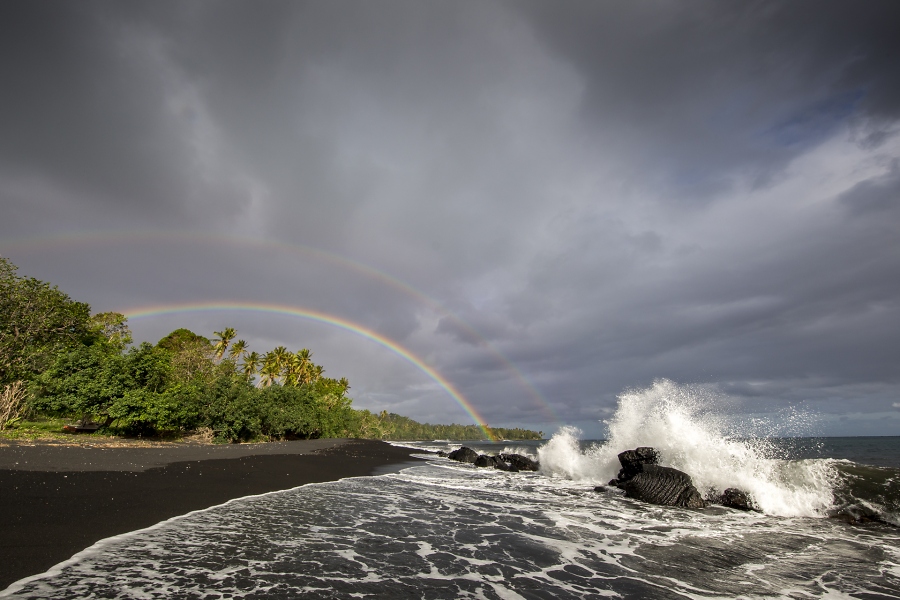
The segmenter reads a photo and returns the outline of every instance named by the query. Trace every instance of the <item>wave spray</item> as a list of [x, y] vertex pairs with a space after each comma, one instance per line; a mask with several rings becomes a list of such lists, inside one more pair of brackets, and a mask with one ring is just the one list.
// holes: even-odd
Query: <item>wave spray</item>
[[605, 443], [582, 450], [578, 442], [579, 430], [563, 427], [539, 452], [543, 472], [547, 474], [596, 483], [604, 483], [615, 477], [620, 467], [618, 453], [641, 446], [652, 446], [660, 452], [660, 464], [684, 471], [692, 477], [695, 486], [704, 495], [711, 496], [731, 487], [749, 492], [755, 503], [764, 513], [781, 516], [823, 516], [834, 503], [833, 489], [839, 484], [839, 476], [831, 460], [788, 460], [779, 457], [775, 445], [765, 438], [740, 438], [729, 435], [725, 418], [712, 411], [718, 400], [701, 388], [679, 385], [667, 380], [658, 380], [650, 388], [627, 391], [620, 395], [617, 410], [608, 422], [609, 438]]

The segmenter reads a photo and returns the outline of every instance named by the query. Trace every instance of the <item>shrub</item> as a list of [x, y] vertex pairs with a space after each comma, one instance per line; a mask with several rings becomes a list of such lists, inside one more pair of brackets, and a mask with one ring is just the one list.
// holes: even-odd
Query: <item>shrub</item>
[[107, 413], [125, 433], [146, 435], [155, 434], [178, 433], [196, 428], [201, 422], [201, 408], [199, 404], [200, 391], [196, 387], [177, 385], [162, 392], [154, 392], [144, 388], [131, 389], [109, 406]]
[[36, 411], [58, 416], [88, 416], [105, 414], [110, 405], [117, 399], [122, 397], [128, 388], [127, 383], [128, 379], [121, 355], [107, 352], [101, 345], [79, 346], [71, 351], [59, 354], [51, 366], [39, 376], [32, 386], [31, 405]]

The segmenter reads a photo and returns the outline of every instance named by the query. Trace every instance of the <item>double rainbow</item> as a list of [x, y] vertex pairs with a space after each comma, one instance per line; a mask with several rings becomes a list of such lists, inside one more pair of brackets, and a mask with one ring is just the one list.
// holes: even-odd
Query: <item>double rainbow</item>
[[471, 340], [486, 351], [513, 376], [527, 397], [531, 398], [535, 406], [540, 407], [549, 421], [558, 424], [562, 423], [551, 406], [525, 374], [510, 360], [473, 327], [433, 298], [405, 282], [377, 268], [328, 251], [300, 244], [237, 235], [195, 231], [132, 230], [128, 231], [93, 231], [70, 234], [61, 234], [2, 240], [1, 248], [24, 251], [35, 250], [50, 250], [60, 246], [68, 248], [73, 246], [98, 244], [173, 243], [196, 243], [257, 249], [302, 255], [371, 279], [413, 298], [437, 313], [452, 320]]

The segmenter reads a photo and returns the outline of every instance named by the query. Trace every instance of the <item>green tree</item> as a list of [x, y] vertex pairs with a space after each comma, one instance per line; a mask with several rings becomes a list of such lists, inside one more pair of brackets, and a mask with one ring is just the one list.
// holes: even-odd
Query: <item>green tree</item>
[[279, 375], [283, 375], [289, 368], [292, 355], [285, 346], [279, 346], [271, 351], [272, 359], [275, 363], [279, 371]]
[[173, 331], [158, 341], [157, 346], [176, 353], [188, 346], [206, 345], [211, 347], [211, 343], [209, 339], [199, 335], [185, 328], [180, 328]]
[[277, 382], [282, 370], [280, 363], [277, 356], [273, 351], [269, 351], [263, 357], [262, 362], [262, 366], [260, 370], [260, 378], [259, 387], [265, 387], [270, 386]]
[[121, 351], [128, 345], [132, 343], [132, 335], [130, 329], [127, 324], [127, 318], [122, 314], [114, 312], [106, 312], [93, 315], [90, 320], [90, 325], [95, 334], [102, 338], [109, 344], [117, 348]]
[[135, 389], [139, 388], [154, 392], [162, 392], [175, 381], [174, 376], [175, 371], [171, 354], [163, 349], [145, 342], [139, 346], [130, 350], [125, 356], [124, 368], [128, 377], [128, 387]]
[[257, 352], [253, 351], [245, 355], [242, 366], [242, 372], [245, 378], [248, 383], [259, 371], [260, 357]]
[[21, 277], [16, 274], [17, 268], [6, 258], [0, 256], [0, 385], [34, 377], [52, 363], [57, 353], [81, 344], [91, 333], [89, 304], [74, 301], [56, 287], [32, 277]]
[[314, 365], [311, 359], [312, 354], [309, 349], [303, 348], [296, 353], [293, 360], [293, 365], [294, 363], [298, 383], [309, 384], [313, 379], [312, 369]]
[[130, 388], [124, 356], [116, 352], [111, 352], [109, 347], [102, 344], [79, 345], [68, 352], [58, 352], [53, 363], [39, 375], [31, 387], [32, 407], [41, 412], [65, 416], [76, 416], [81, 418], [106, 417], [110, 406]]
[[174, 380], [182, 383], [197, 382], [210, 384], [217, 376], [213, 344], [206, 338], [198, 335], [187, 329], [181, 328], [172, 332], [163, 338], [157, 343], [157, 347], [169, 351], [172, 357], [173, 375]]

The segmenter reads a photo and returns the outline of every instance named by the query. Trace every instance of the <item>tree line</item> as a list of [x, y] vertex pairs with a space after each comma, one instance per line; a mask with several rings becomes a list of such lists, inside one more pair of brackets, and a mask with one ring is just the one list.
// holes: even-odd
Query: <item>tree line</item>
[[[452, 440], [480, 440], [485, 438], [484, 432], [479, 426], [454, 424], [448, 425], [424, 423], [419, 423], [410, 418], [392, 413], [389, 413], [381, 419], [388, 424], [388, 432], [385, 439], [396, 440], [433, 440], [437, 439]], [[543, 439], [543, 432], [517, 428], [488, 427], [495, 438], [507, 440], [538, 440]]]
[[[353, 409], [348, 379], [327, 377], [323, 367], [314, 363], [310, 349], [291, 351], [283, 345], [261, 354], [251, 350], [230, 326], [214, 333], [212, 340], [182, 327], [153, 343], [134, 344], [124, 315], [112, 312], [92, 314], [88, 304], [75, 301], [56, 287], [31, 277], [18, 276], [16, 267], [7, 259], [0, 256], [0, 429], [14, 427], [22, 418], [61, 417], [100, 425], [104, 432], [115, 435], [177, 435], [200, 431], [217, 441], [228, 442], [329, 437], [356, 437], [382, 439], [483, 439], [484, 433], [476, 426], [420, 424], [403, 416]], [[506, 439], [540, 439], [540, 432], [497, 428], [495, 434]]]

